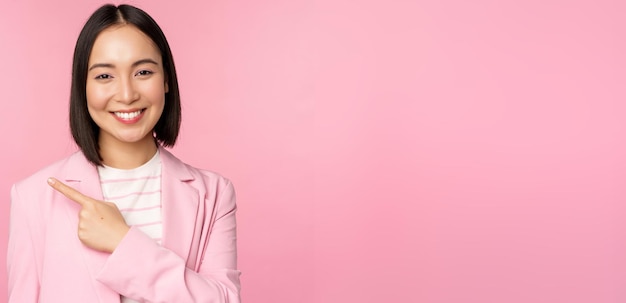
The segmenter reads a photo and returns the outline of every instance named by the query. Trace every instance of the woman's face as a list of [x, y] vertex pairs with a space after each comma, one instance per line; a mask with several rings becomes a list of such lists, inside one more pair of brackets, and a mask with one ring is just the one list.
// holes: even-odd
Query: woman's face
[[163, 111], [165, 97], [168, 87], [165, 78], [160, 52], [151, 39], [135, 27], [131, 25], [121, 25], [109, 28], [101, 32], [95, 41], [89, 58], [86, 91], [88, 110], [91, 117], [100, 128], [99, 143], [101, 148], [109, 144], [144, 142], [146, 140], [152, 140], [152, 132]]

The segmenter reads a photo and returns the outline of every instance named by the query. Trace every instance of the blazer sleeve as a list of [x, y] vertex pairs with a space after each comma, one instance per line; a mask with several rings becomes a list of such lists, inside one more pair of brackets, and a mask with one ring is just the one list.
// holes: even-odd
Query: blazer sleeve
[[9, 237], [7, 255], [8, 283], [8, 303], [34, 303], [39, 301], [39, 290], [40, 288], [37, 267], [37, 261], [35, 253], [36, 249], [35, 244], [37, 240], [34, 236], [32, 223], [30, 225], [30, 218], [34, 216], [26, 203], [20, 198], [15, 184], [11, 190], [11, 204], [9, 228]]
[[185, 266], [186, 261], [170, 250], [159, 245], [138, 229], [132, 227], [113, 253], [109, 256], [104, 266], [98, 275], [97, 280], [124, 296], [143, 302], [183, 302], [240, 303], [240, 284], [239, 279], [240, 273], [236, 268], [236, 223], [235, 218], [236, 206], [234, 189], [230, 181], [229, 180], [217, 199], [215, 219], [198, 272]]

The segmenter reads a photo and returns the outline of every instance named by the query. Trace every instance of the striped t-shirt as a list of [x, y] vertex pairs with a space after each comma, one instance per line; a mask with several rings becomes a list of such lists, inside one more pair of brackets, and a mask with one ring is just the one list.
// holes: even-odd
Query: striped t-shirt
[[[158, 149], [153, 158], [143, 165], [133, 169], [118, 169], [106, 166], [99, 166], [98, 171], [104, 200], [115, 203], [119, 209], [127, 224], [138, 228], [161, 245], [162, 233], [161, 190], [161, 163]], [[121, 302], [125, 303], [136, 302], [127, 298], [123, 297]]]

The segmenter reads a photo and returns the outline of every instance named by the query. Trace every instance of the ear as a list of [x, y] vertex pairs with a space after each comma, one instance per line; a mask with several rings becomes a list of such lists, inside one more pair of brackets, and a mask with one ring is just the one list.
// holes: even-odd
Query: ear
[[164, 85], [164, 92], [167, 93], [169, 92], [169, 86], [167, 80]]

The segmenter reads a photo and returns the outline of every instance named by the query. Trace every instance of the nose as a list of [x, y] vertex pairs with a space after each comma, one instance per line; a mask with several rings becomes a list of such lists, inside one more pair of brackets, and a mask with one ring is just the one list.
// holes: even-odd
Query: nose
[[139, 99], [139, 94], [133, 82], [132, 78], [123, 78], [119, 83], [117, 98], [116, 98], [118, 102], [124, 103], [126, 104], [130, 104], [134, 102]]

